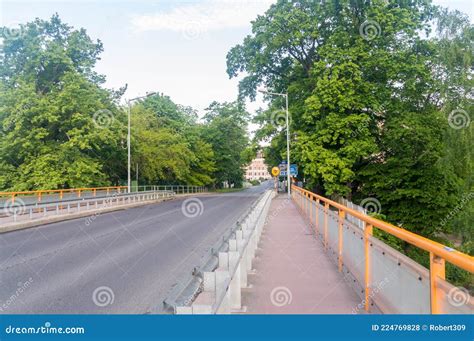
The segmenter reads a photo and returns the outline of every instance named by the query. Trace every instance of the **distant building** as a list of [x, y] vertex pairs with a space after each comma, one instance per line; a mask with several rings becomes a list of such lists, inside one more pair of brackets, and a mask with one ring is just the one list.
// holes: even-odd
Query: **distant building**
[[255, 159], [253, 159], [251, 163], [246, 167], [246, 171], [245, 178], [247, 181], [256, 180], [264, 180], [271, 179], [272, 177], [270, 173], [268, 171], [268, 167], [265, 163], [265, 160], [261, 151], [260, 150], [257, 154]]

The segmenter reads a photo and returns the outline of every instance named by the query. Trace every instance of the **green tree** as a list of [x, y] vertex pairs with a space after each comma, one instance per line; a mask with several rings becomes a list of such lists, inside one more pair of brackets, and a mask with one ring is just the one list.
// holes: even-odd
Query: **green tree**
[[101, 88], [104, 78], [94, 72], [93, 68], [102, 50], [101, 41], [93, 42], [83, 29], [73, 30], [55, 15], [48, 21], [37, 19], [21, 27], [21, 34], [7, 35], [0, 50], [0, 124], [2, 131], [0, 146], [0, 185], [5, 189], [18, 190], [91, 186], [108, 184], [122, 176], [123, 169], [112, 168], [108, 158], [120, 159], [124, 153], [120, 153], [120, 140], [124, 135], [122, 123], [123, 114], [117, 106], [117, 100], [123, 90], [116, 92]]
[[241, 187], [243, 179], [243, 165], [247, 162], [244, 158], [244, 151], [248, 145], [247, 126], [247, 122], [249, 115], [241, 105], [237, 102], [229, 103], [221, 103], [213, 102], [206, 110], [204, 118], [206, 125], [204, 137], [208, 143], [212, 146], [216, 168], [213, 174], [215, 181], [216, 187], [221, 188], [226, 183], [230, 186], [237, 187]]

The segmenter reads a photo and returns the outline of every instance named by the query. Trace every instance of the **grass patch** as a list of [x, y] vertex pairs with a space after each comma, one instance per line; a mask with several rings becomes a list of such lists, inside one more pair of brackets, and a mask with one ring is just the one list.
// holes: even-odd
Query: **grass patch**
[[245, 189], [243, 188], [224, 188], [222, 189], [217, 189], [211, 190], [208, 192], [222, 193], [237, 192], [242, 191]]

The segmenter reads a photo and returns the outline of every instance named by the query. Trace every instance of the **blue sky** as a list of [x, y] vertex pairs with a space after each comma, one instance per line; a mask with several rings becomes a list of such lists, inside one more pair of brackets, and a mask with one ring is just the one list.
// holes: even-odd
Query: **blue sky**
[[[105, 50], [97, 66], [97, 71], [107, 76], [107, 87], [117, 88], [128, 83], [128, 90], [125, 97], [129, 98], [144, 94], [149, 91], [158, 91], [169, 95], [175, 102], [193, 107], [201, 111], [213, 100], [224, 101], [233, 101], [237, 95], [237, 79], [229, 80], [226, 71], [226, 55], [231, 47], [241, 42], [246, 35], [250, 33], [250, 20], [263, 13], [273, 1], [269, 0], [238, 0], [166, 1], [82, 0], [55, 0], [51, 1], [0, 0], [0, 25], [14, 25], [33, 20], [36, 16], [45, 19], [58, 12], [63, 21], [77, 28], [84, 27], [90, 36], [103, 42]], [[454, 9], [458, 9], [474, 18], [474, 1], [466, 0], [436, 0], [435, 3]], [[248, 108], [252, 111], [263, 103], [259, 99], [256, 103], [249, 103]]]

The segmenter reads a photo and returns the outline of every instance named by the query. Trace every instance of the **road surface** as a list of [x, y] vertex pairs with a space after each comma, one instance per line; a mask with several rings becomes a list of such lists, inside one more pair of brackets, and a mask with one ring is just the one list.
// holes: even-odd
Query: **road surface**
[[185, 278], [207, 253], [209, 249], [231, 226], [263, 191], [272, 184], [267, 183], [241, 192], [196, 196], [201, 202], [187, 200], [189, 210], [182, 212], [185, 198], [154, 204], [12, 232], [0, 235], [0, 314], [23, 313], [95, 313], [99, 314], [122, 313], [140, 314], [162, 312], [162, 302], [173, 285]]

